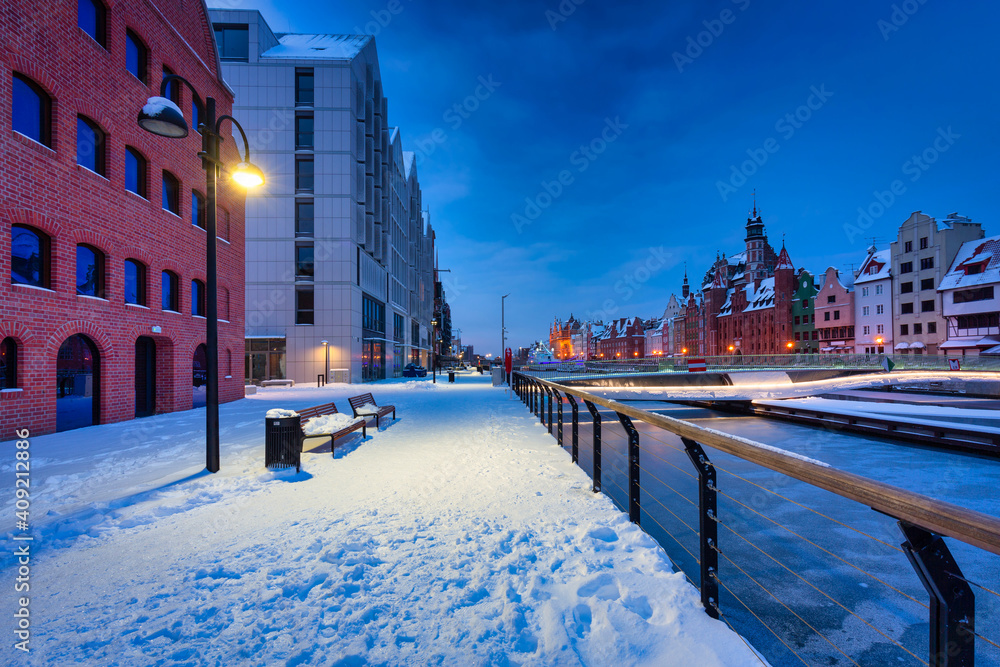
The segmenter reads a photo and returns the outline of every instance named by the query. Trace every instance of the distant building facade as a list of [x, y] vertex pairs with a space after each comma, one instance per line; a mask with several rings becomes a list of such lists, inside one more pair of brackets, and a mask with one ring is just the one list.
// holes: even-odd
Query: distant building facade
[[871, 246], [854, 282], [855, 314], [855, 352], [859, 354], [883, 354], [893, 349], [892, 292], [891, 256], [889, 250], [877, 251], [876, 246]]
[[801, 269], [796, 276], [796, 288], [792, 300], [793, 333], [794, 353], [799, 354], [815, 354], [819, 352], [819, 337], [816, 328], [815, 303], [819, 289], [814, 275], [805, 269]]
[[944, 318], [946, 322], [947, 339], [940, 347], [947, 355], [975, 356], [983, 353], [1000, 354], [1000, 235], [966, 242], [958, 251], [949, 271], [944, 275], [938, 289], [941, 297]]
[[825, 272], [823, 285], [817, 296], [815, 308], [816, 326], [819, 335], [820, 353], [839, 354], [853, 353], [855, 346], [855, 334], [854, 291], [849, 278], [846, 285], [842, 282], [839, 270], [830, 266]]

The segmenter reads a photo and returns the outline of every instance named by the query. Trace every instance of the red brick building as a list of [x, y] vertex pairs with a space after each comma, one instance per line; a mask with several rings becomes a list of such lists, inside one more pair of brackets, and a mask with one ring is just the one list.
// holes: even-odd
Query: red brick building
[[636, 317], [615, 319], [609, 324], [605, 335], [598, 344], [599, 356], [605, 360], [641, 358], [645, 356], [645, 335], [643, 319]]
[[[183, 140], [157, 137], [139, 128], [135, 119], [149, 96], [157, 95], [164, 72], [180, 73], [203, 97], [215, 97], [220, 115], [231, 112], [233, 96], [222, 81], [212, 28], [202, 1], [124, 0], [106, 5], [97, 0], [60, 3], [2, 0], [0, 19], [0, 135], [4, 177], [0, 182], [0, 274], [0, 358], [0, 440], [12, 438], [15, 429], [27, 428], [34, 434], [191, 408], [203, 383], [205, 324], [205, 180], [200, 161], [201, 136], [194, 130]], [[241, 361], [244, 347], [244, 202], [241, 190], [222, 179], [219, 196], [219, 353], [220, 401], [231, 401], [243, 396]], [[192, 127], [196, 106], [188, 89], [175, 83], [170, 92]], [[223, 143], [223, 159], [228, 165], [240, 161], [232, 140]]]

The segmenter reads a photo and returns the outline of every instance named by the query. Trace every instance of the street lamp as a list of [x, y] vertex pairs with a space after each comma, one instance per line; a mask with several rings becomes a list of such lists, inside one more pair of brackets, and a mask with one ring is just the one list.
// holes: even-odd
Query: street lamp
[[509, 378], [506, 374], [506, 351], [505, 336], [506, 332], [505, 325], [505, 299], [510, 296], [510, 293], [502, 296], [501, 300], [502, 312], [502, 336], [501, 355], [504, 362], [504, 373], [505, 381], [509, 384]]
[[325, 356], [324, 379], [324, 384], [329, 383], [329, 369], [330, 365], [329, 358], [329, 342], [326, 340], [321, 340], [321, 344], [325, 347]]
[[437, 334], [437, 329], [438, 323], [437, 319], [432, 319], [431, 355], [432, 375], [432, 383], [436, 383], [436, 356]]
[[179, 75], [171, 74], [162, 79], [159, 97], [150, 97], [136, 118], [138, 125], [151, 133], [168, 138], [184, 138], [190, 131], [180, 108], [166, 97], [167, 85], [174, 80], [187, 85], [205, 116], [199, 127], [202, 137], [202, 149], [199, 153], [206, 176], [207, 239], [206, 244], [206, 306], [207, 390], [206, 413], [206, 467], [210, 473], [220, 469], [219, 431], [218, 380], [217, 241], [217, 185], [222, 166], [219, 149], [223, 140], [219, 133], [223, 121], [228, 119], [241, 134], [245, 150], [243, 160], [230, 172], [233, 180], [245, 187], [254, 187], [264, 183], [264, 174], [250, 162], [249, 144], [244, 130], [231, 115], [216, 116], [216, 101], [212, 96], [205, 97], [204, 104], [192, 84]]

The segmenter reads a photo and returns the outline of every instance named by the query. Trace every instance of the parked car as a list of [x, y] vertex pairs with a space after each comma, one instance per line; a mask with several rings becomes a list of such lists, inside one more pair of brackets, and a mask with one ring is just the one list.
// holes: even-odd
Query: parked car
[[402, 375], [404, 377], [427, 377], [427, 370], [422, 366], [411, 363], [403, 368]]

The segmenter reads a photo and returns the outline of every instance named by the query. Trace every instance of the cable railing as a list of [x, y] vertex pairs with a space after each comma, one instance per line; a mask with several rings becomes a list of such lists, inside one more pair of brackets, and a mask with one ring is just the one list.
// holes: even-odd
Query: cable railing
[[[579, 465], [582, 445], [592, 464], [593, 491], [606, 493], [624, 513], [661, 543], [674, 565], [699, 589], [706, 614], [724, 621], [752, 642], [789, 652], [806, 665], [826, 658], [853, 664], [872, 664], [872, 660], [950, 667], [973, 665], [978, 651], [987, 664], [1000, 664], [1000, 623], [976, 625], [976, 595], [984, 596], [979, 610], [1000, 610], [1000, 585], [977, 576], [966, 576], [944, 538], [961, 542], [957, 553], [973, 552], [992, 560], [987, 572], [996, 573], [1000, 564], [1000, 519], [975, 511], [863, 477], [787, 451], [629, 405], [522, 373], [513, 373], [512, 385], [519, 396]], [[905, 540], [901, 546], [835, 516], [838, 503], [864, 512], [854, 502], [881, 513], [872, 518], [895, 521]], [[770, 489], [739, 466], [745, 466], [834, 494], [839, 500], [812, 507], [790, 491]], [[923, 623], [929, 626], [926, 643], [898, 629]], [[858, 636], [867, 637], [868, 649], [858, 652]], [[835, 617], [850, 633], [836, 627]]]

